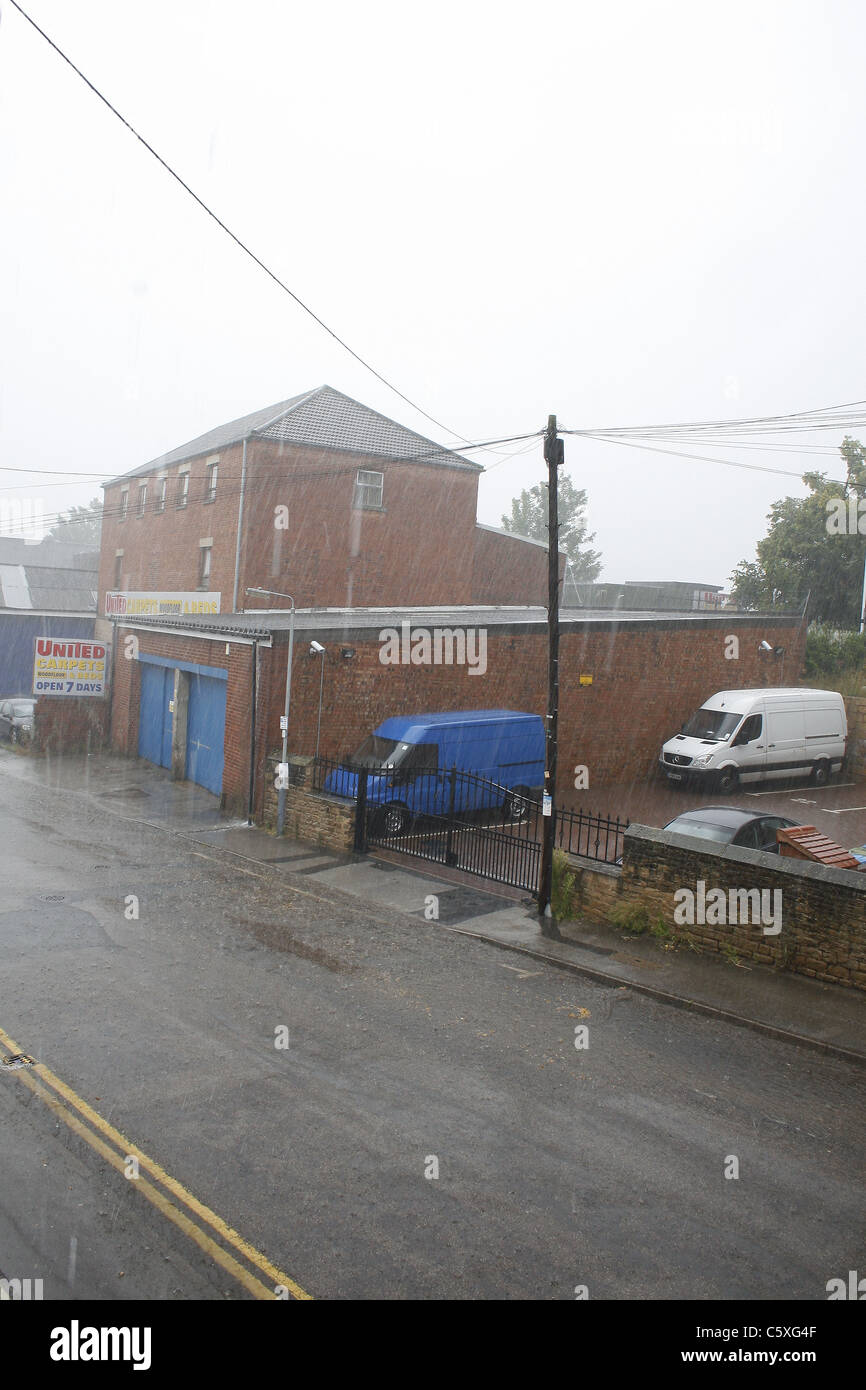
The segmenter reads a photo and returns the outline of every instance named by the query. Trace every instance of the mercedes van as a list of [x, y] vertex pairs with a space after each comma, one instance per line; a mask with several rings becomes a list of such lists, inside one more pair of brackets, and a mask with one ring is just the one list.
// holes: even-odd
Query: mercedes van
[[[379, 807], [378, 824], [390, 834], [398, 834], [417, 815], [445, 813], [452, 804], [457, 812], [498, 807], [518, 820], [526, 816], [531, 800], [540, 799], [544, 780], [545, 737], [542, 716], [508, 710], [496, 709], [396, 716], [385, 720], [340, 767], [327, 774], [323, 789], [330, 794], [356, 798], [358, 786], [358, 768], [367, 768], [367, 804]], [[459, 773], [452, 788], [451, 769]]]
[[665, 743], [658, 762], [669, 781], [709, 783], [722, 793], [732, 793], [739, 784], [809, 775], [814, 785], [821, 786], [842, 766], [847, 746], [847, 720], [841, 693], [799, 688], [767, 688], [723, 691], [714, 694], [690, 718], [679, 733]]

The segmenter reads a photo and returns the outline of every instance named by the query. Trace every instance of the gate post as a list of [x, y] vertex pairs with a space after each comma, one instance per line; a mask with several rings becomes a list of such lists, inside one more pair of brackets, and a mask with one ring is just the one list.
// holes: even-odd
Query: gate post
[[366, 821], [367, 799], [367, 783], [368, 773], [366, 767], [358, 770], [357, 779], [356, 816], [355, 820], [353, 849], [356, 854], [366, 854], [367, 850]]
[[453, 826], [456, 798], [457, 769], [455, 763], [452, 767], [449, 778], [449, 802], [445, 860], [446, 865], [456, 865], [458, 856], [453, 851], [452, 845], [453, 835]]

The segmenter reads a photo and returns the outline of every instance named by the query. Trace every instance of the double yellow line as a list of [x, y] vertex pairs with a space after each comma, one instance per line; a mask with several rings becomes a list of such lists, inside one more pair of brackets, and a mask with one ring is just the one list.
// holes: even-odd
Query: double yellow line
[[[288, 1295], [297, 1300], [310, 1300], [312, 1296], [247, 1241], [90, 1106], [44, 1064], [38, 1062], [10, 1073], [44, 1102], [54, 1115], [78, 1135], [115, 1170], [126, 1177], [128, 1158], [136, 1158], [140, 1176], [129, 1180], [145, 1198], [219, 1266], [228, 1272], [254, 1297], [261, 1300], [283, 1299]], [[0, 1044], [11, 1055], [22, 1055], [22, 1049], [0, 1028]], [[185, 1210], [168, 1198], [167, 1193], [184, 1205]], [[146, 1171], [154, 1181], [140, 1175]]]

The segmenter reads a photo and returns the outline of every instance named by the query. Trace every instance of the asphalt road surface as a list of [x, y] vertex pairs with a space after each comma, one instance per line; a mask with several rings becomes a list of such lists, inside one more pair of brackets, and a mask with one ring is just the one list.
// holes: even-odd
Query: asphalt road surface
[[866, 1073], [856, 1067], [529, 962], [421, 919], [367, 906], [279, 867], [246, 864], [186, 834], [144, 826], [71, 791], [51, 790], [9, 775], [0, 756], [0, 1056], [22, 1053], [34, 1063], [0, 1070], [0, 1276], [43, 1279], [45, 1299], [237, 1299], [310, 1296], [321, 1299], [573, 1299], [579, 1285], [594, 1299], [826, 1299], [826, 1281], [866, 1267], [863, 1213]]

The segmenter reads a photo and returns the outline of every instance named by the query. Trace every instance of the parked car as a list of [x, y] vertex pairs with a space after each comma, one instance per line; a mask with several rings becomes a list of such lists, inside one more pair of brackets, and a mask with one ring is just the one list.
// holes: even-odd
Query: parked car
[[328, 794], [357, 797], [359, 767], [368, 768], [367, 802], [379, 808], [375, 825], [388, 834], [399, 834], [417, 815], [445, 813], [452, 800], [451, 770], [455, 768], [454, 809], [460, 812], [498, 807], [516, 819], [526, 818], [531, 800], [540, 799], [543, 784], [545, 740], [542, 717], [510, 710], [477, 710], [396, 716], [386, 720], [366, 738], [347, 763], [328, 774], [323, 787]]
[[796, 826], [799, 822], [773, 814], [757, 815], [752, 811], [730, 807], [716, 807], [712, 806], [685, 811], [662, 828], [720, 844], [729, 844], [770, 853], [779, 853], [776, 831]]
[[9, 739], [12, 743], [27, 742], [32, 734], [34, 713], [36, 701], [25, 697], [16, 697], [0, 700], [0, 739]]
[[680, 733], [664, 743], [658, 763], [668, 780], [681, 783], [692, 781], [708, 782], [725, 795], [733, 792], [740, 783], [808, 775], [816, 786], [825, 786], [831, 774], [841, 768], [847, 745], [847, 723], [843, 697], [837, 692], [791, 688], [720, 691], [714, 695], [684, 724]]

